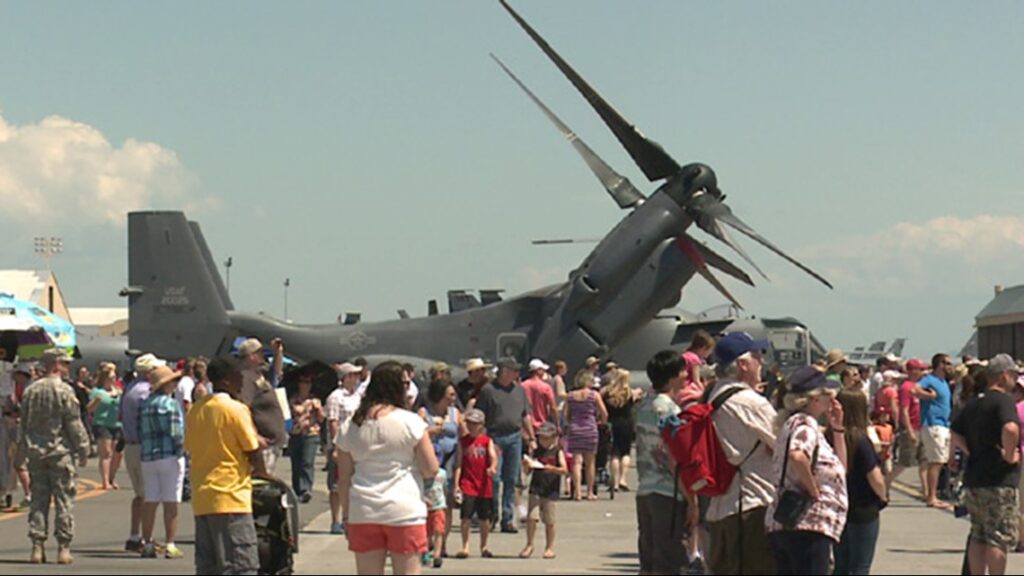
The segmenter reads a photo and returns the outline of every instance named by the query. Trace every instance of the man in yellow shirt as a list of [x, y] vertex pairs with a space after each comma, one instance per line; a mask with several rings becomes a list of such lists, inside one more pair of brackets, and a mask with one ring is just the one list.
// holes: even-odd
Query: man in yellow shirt
[[208, 373], [214, 392], [193, 405], [186, 418], [185, 449], [191, 454], [192, 506], [195, 517], [195, 561], [197, 574], [256, 574], [258, 567], [257, 536], [252, 515], [252, 477], [268, 477], [256, 430], [248, 407], [236, 400], [242, 386], [242, 373], [237, 361], [217, 358], [209, 364]]

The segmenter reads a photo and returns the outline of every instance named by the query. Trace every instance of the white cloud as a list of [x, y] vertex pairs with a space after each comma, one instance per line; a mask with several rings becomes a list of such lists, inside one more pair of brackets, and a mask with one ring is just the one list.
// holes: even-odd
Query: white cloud
[[1024, 280], [1021, 266], [1015, 265], [1024, 246], [1024, 217], [978, 215], [972, 217], [942, 216], [921, 223], [899, 222], [877, 233], [848, 238], [802, 251], [801, 256], [825, 263], [824, 272], [839, 288], [854, 289], [866, 296], [898, 290], [905, 293], [926, 290], [961, 293], [975, 290], [979, 286], [1000, 283], [1010, 284]]
[[5, 219], [24, 221], [39, 217], [124, 226], [128, 211], [158, 208], [194, 208], [212, 201], [197, 199], [193, 193], [192, 176], [187, 172], [175, 153], [157, 144], [128, 138], [120, 147], [114, 145], [95, 127], [60, 116], [50, 116], [37, 123], [18, 126], [9, 124], [0, 113], [0, 201]]

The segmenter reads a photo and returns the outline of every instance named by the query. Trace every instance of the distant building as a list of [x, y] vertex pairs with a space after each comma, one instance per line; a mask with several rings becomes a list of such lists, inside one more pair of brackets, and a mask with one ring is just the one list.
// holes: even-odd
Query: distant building
[[977, 352], [979, 358], [989, 358], [999, 353], [1007, 353], [1016, 358], [1024, 358], [1024, 284], [1009, 288], [995, 286], [995, 297], [976, 317], [977, 337]]
[[128, 307], [69, 307], [55, 275], [49, 270], [0, 270], [0, 292], [8, 293], [19, 299], [29, 301], [72, 323], [79, 332], [101, 337], [117, 337], [126, 336], [128, 331]]
[[54, 274], [47, 270], [0, 270], [0, 292], [8, 293], [19, 299], [32, 302], [40, 307], [50, 311], [67, 321], [74, 323]]

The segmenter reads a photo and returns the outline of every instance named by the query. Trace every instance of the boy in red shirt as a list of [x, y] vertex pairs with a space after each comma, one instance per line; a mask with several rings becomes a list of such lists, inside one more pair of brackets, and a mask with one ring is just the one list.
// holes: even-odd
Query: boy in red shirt
[[460, 505], [462, 549], [455, 557], [460, 558], [469, 558], [469, 538], [472, 518], [475, 513], [480, 522], [481, 556], [485, 558], [494, 557], [487, 545], [494, 509], [493, 487], [498, 461], [495, 446], [490, 437], [484, 433], [485, 416], [483, 412], [475, 408], [466, 411], [464, 418], [469, 433], [460, 439], [456, 455], [455, 474], [455, 502]]

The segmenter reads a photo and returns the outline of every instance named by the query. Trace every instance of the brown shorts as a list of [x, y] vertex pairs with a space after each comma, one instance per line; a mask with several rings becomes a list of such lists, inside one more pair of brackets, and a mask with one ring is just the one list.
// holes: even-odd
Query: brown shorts
[[[673, 498], [658, 494], [648, 494], [636, 496], [636, 509], [638, 524], [638, 545], [640, 565], [640, 573], [651, 574], [677, 574], [682, 566], [687, 563], [687, 553], [682, 541], [685, 532], [686, 502], [673, 503]], [[673, 512], [675, 512], [675, 529], [673, 532]]]

